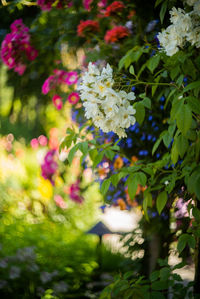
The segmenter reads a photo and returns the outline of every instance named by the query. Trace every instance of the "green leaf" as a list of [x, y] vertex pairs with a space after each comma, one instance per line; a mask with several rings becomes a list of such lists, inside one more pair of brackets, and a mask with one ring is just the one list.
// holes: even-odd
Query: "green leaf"
[[160, 12], [160, 16], [161, 24], [163, 23], [164, 18], [167, 8], [167, 1], [166, 1], [162, 4]]
[[115, 174], [111, 176], [111, 180], [112, 184], [116, 187], [120, 179], [121, 179], [118, 173], [116, 174]]
[[127, 182], [128, 188], [128, 193], [131, 199], [134, 199], [137, 189], [138, 185], [138, 182], [135, 176], [136, 175], [130, 175], [128, 178]]
[[89, 151], [89, 155], [92, 161], [94, 161], [96, 157], [98, 154], [97, 148], [96, 150], [95, 148], [90, 150]]
[[150, 278], [151, 282], [152, 282], [158, 279], [159, 277], [159, 271], [155, 271], [150, 274]]
[[146, 97], [139, 103], [142, 103], [146, 108], [151, 109], [151, 100], [147, 97]]
[[167, 195], [166, 191], [163, 191], [160, 193], [159, 194], [156, 201], [156, 206], [159, 214], [161, 214], [161, 213], [165, 206], [168, 198]]
[[167, 147], [165, 148], [168, 148], [172, 140], [172, 137], [168, 132], [167, 130], [166, 133], [163, 137], [163, 141], [165, 146]]
[[196, 242], [194, 236], [193, 235], [189, 235], [188, 240], [189, 241], [187, 241], [190, 248], [195, 249]]
[[198, 208], [194, 207], [193, 206], [192, 212], [193, 216], [194, 216], [196, 221], [200, 222], [200, 210]]
[[135, 115], [137, 122], [141, 125], [143, 122], [145, 115], [145, 109], [143, 105], [139, 102], [140, 103], [136, 103], [135, 110], [136, 108], [136, 113]]
[[145, 190], [144, 194], [143, 207], [144, 212], [148, 220], [147, 208], [149, 207], [152, 207], [152, 197], [151, 193], [146, 190]]
[[88, 153], [88, 142], [86, 141], [81, 143], [80, 142], [79, 148], [81, 152], [85, 155]]
[[200, 100], [199, 100], [195, 97], [191, 96], [187, 98], [186, 99], [188, 104], [190, 108], [194, 113], [199, 114], [200, 114]]
[[178, 152], [181, 158], [183, 158], [184, 155], [188, 148], [189, 144], [188, 140], [181, 134], [177, 137], [177, 146]]
[[148, 60], [147, 64], [147, 68], [152, 72], [150, 73], [153, 73], [155, 69], [156, 69], [159, 64], [160, 60], [160, 55], [158, 54], [153, 56]]
[[135, 75], [135, 71], [133, 65], [131, 65], [129, 69], [130, 74]]
[[106, 157], [110, 160], [112, 161], [115, 155], [115, 153], [111, 150], [106, 150], [105, 153]]
[[161, 269], [160, 272], [160, 279], [164, 281], [164, 280], [168, 280], [170, 275], [170, 268], [169, 267], [165, 267]]
[[194, 191], [198, 199], [200, 200], [200, 172], [196, 179], [194, 185]]
[[136, 178], [139, 184], [140, 183], [144, 188], [146, 185], [147, 178], [146, 175], [142, 172], [137, 172], [135, 175]]
[[159, 137], [159, 140], [158, 138], [154, 145], [152, 150], [152, 154], [153, 156], [155, 152], [160, 144], [162, 140], [162, 137]]
[[111, 182], [110, 178], [105, 180], [104, 180], [101, 186], [100, 190], [103, 195], [105, 195], [107, 192], [110, 186]]
[[179, 129], [183, 134], [184, 135], [186, 135], [192, 124], [192, 113], [188, 105], [186, 104], [181, 106], [176, 116], [177, 124], [177, 126]]
[[198, 88], [200, 87], [200, 80], [193, 82], [189, 84], [184, 88], [183, 92], [186, 92], [193, 89]]
[[176, 164], [178, 160], [179, 154], [177, 147], [177, 143], [175, 140], [172, 146], [171, 155], [171, 159], [174, 165], [175, 164]]
[[168, 289], [168, 282], [166, 281], [155, 281], [157, 282], [153, 282], [152, 285], [152, 289], [155, 290], [163, 290]]
[[177, 248], [179, 252], [180, 253], [181, 253], [185, 247], [187, 243], [188, 239], [189, 234], [188, 236], [188, 234], [183, 234], [179, 237], [178, 242]]
[[71, 164], [73, 159], [76, 152], [79, 148], [79, 144], [78, 144], [74, 146], [70, 151], [68, 155], [68, 159], [70, 165]]
[[95, 158], [93, 162], [93, 168], [95, 168], [102, 160], [104, 156], [105, 152], [103, 151], [101, 151]]

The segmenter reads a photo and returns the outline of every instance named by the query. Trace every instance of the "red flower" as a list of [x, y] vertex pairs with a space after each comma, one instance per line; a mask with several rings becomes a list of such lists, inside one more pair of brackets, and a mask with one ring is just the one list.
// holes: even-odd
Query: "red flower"
[[87, 20], [85, 21], [80, 21], [80, 24], [78, 25], [77, 32], [78, 36], [83, 37], [87, 37], [87, 35], [88, 33], [97, 32], [99, 31], [99, 23], [96, 21], [91, 20]]
[[113, 3], [106, 8], [105, 16], [110, 16], [115, 15], [120, 12], [122, 12], [125, 7], [124, 4], [120, 1], [114, 1]]
[[107, 43], [114, 43], [130, 35], [130, 33], [128, 29], [126, 27], [122, 26], [117, 26], [112, 29], [107, 31], [104, 37], [104, 39], [106, 42]]

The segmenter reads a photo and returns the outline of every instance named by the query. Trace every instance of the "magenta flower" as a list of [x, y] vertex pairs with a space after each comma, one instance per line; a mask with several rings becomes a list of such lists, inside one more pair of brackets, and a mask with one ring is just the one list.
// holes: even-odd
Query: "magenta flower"
[[56, 152], [55, 150], [51, 150], [49, 151], [48, 151], [44, 159], [44, 161], [42, 165], [41, 166], [42, 176], [46, 179], [50, 180], [50, 181], [54, 186], [54, 181], [53, 177], [56, 172], [58, 165], [55, 160], [55, 156]]
[[43, 84], [42, 89], [42, 93], [46, 95], [50, 90], [56, 87], [56, 84], [54, 76], [52, 76], [54, 75], [50, 76], [47, 78]]
[[80, 182], [78, 179], [75, 183], [70, 186], [69, 191], [69, 195], [70, 199], [76, 202], [77, 203], [82, 204], [84, 199], [83, 198], [80, 193]]
[[78, 76], [77, 72], [73, 71], [72, 71], [70, 72], [69, 72], [65, 82], [69, 85], [76, 84], [78, 80]]
[[76, 92], [72, 92], [68, 97], [69, 104], [70, 103], [74, 105], [79, 101], [80, 97], [78, 93]]
[[25, 72], [26, 68], [27, 60], [32, 61], [37, 57], [38, 53], [36, 49], [32, 47], [30, 43], [30, 39], [29, 28], [24, 25], [21, 19], [17, 20], [16, 20], [12, 23], [10, 27], [11, 29], [11, 33], [7, 34], [4, 39], [1, 45], [1, 56], [3, 63], [7, 65], [10, 69], [14, 69], [14, 71], [21, 75]]
[[57, 94], [53, 96], [52, 100], [54, 105], [57, 109], [58, 110], [62, 109], [63, 105], [62, 98]]

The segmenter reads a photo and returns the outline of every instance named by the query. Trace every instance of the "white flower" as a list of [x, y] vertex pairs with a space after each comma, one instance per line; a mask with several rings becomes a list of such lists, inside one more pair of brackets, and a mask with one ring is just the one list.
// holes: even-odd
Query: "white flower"
[[194, 8], [193, 8], [195, 15], [196, 13], [199, 17], [200, 15], [200, 1], [198, 1], [194, 4]]
[[85, 115], [87, 119], [91, 118], [96, 126], [106, 132], [114, 131], [120, 137], [126, 137], [125, 129], [129, 127], [135, 123], [135, 119], [134, 115], [136, 111], [130, 104], [130, 101], [134, 100], [135, 96], [134, 92], [127, 93], [123, 90], [117, 91], [112, 88], [114, 84], [113, 75], [113, 71], [109, 64], [104, 67], [100, 73], [99, 69], [93, 64], [89, 62], [88, 71], [83, 74], [82, 79], [82, 83], [78, 87], [83, 105], [85, 109]]
[[194, 6], [194, 10], [187, 14], [183, 9], [179, 8], [177, 10], [174, 6], [170, 12], [170, 20], [172, 24], [165, 29], [165, 30], [158, 34], [158, 38], [161, 45], [164, 50], [168, 56], [172, 56], [181, 48], [185, 46], [186, 42], [189, 42], [199, 48], [200, 42], [199, 28], [200, 4], [200, 0], [195, 3], [193, 1]]

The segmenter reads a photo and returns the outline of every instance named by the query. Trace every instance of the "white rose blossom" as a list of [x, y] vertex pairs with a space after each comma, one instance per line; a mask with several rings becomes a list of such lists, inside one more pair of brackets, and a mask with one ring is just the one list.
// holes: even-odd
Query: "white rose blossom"
[[160, 33], [158, 35], [158, 39], [161, 46], [164, 50], [168, 56], [171, 56], [178, 52], [181, 47], [182, 49], [187, 42], [191, 42], [190, 43], [198, 48], [200, 47], [200, 18], [199, 20], [200, 12], [200, 0], [193, 3], [194, 8], [191, 12], [187, 13], [181, 8], [176, 9], [174, 6], [170, 12], [170, 20], [172, 24]]
[[113, 71], [109, 64], [100, 71], [97, 66], [96, 66], [90, 62], [88, 67], [88, 71], [84, 73], [82, 77], [82, 81], [78, 88], [83, 105], [85, 109], [85, 115], [87, 119], [92, 119], [96, 127], [100, 128], [105, 133], [112, 131], [116, 133], [120, 137], [127, 137], [125, 129], [135, 124], [136, 120], [134, 115], [136, 111], [132, 106], [131, 101], [135, 100], [135, 94], [132, 92], [127, 93], [123, 90], [117, 91], [113, 89], [114, 82], [113, 77]]

